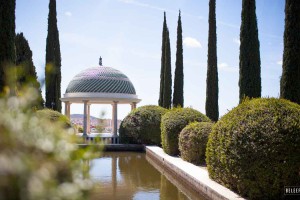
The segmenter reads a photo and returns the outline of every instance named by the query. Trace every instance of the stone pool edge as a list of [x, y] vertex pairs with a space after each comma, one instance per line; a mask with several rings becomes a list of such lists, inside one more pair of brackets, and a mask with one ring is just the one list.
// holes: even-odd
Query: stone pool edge
[[214, 181], [209, 178], [207, 170], [194, 165], [188, 162], [184, 161], [178, 157], [173, 157], [168, 155], [164, 152], [162, 148], [155, 146], [145, 146], [146, 155], [150, 157], [161, 165], [166, 169], [183, 181], [195, 190], [198, 191], [206, 196], [210, 199], [217, 200], [243, 200], [244, 198], [233, 192], [227, 188]]

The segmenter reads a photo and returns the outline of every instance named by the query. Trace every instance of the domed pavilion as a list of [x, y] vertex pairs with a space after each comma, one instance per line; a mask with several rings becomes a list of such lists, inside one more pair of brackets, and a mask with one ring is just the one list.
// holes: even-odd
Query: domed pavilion
[[135, 88], [129, 78], [124, 74], [118, 70], [111, 67], [102, 66], [102, 59], [100, 58], [99, 66], [90, 68], [84, 70], [78, 74], [71, 80], [61, 101], [65, 103], [65, 115], [70, 118], [71, 103], [75, 103], [84, 104], [83, 134], [84, 137], [87, 137], [90, 132], [90, 106], [93, 104], [112, 104], [112, 125], [113, 143], [117, 143], [118, 139], [117, 130], [117, 114], [118, 104], [131, 104], [131, 109], [135, 109], [137, 104], [141, 101], [136, 94]]

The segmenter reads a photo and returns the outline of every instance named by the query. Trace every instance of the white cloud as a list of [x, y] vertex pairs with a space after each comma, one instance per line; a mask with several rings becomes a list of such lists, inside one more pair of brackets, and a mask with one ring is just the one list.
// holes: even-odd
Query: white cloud
[[222, 63], [218, 64], [218, 66], [221, 71], [230, 72], [237, 72], [238, 71], [238, 67], [229, 66], [227, 63]]
[[[143, 7], [151, 9], [160, 11], [164, 11], [168, 13], [178, 13], [178, 10], [174, 10], [168, 9], [164, 7], [161, 7], [155, 6], [152, 4], [144, 3], [137, 0], [117, 0], [122, 3], [129, 4], [136, 6]], [[202, 16], [198, 16], [192, 15], [188, 13], [184, 12], [181, 12], [181, 15], [187, 16], [199, 19], [199, 20], [203, 20], [205, 18]]]
[[127, 3], [131, 4], [135, 2], [134, 0], [119, 0], [120, 2]]
[[233, 42], [239, 45], [240, 45], [240, 39], [236, 38], [233, 38]]
[[283, 63], [281, 59], [280, 61], [275, 62], [279, 65], [282, 65]]
[[76, 33], [69, 32], [65, 32], [61, 34], [60, 38], [66, 42], [66, 43], [74, 45], [78, 45], [82, 47], [88, 48], [92, 48], [96, 46], [93, 44], [99, 44], [99, 42], [97, 38], [90, 37], [85, 35], [83, 35]]
[[278, 39], [282, 39], [282, 37], [278, 35], [266, 33], [262, 33], [260, 34], [269, 38]]
[[197, 18], [201, 20], [206, 19], [202, 16], [197, 16]]
[[197, 61], [199, 60], [194, 60], [186, 59], [184, 61], [184, 66], [188, 65], [191, 66], [198, 66], [196, 67], [206, 66], [207, 63], [201, 62]]
[[240, 26], [239, 26], [235, 24], [229, 23], [222, 21], [218, 21], [218, 24], [224, 26], [236, 29], [240, 29]]
[[160, 59], [160, 56], [162, 55], [156, 54], [151, 54], [148, 52], [144, 52], [139, 50], [133, 49], [129, 51], [132, 53], [130, 54], [137, 56], [141, 58], [145, 58], [156, 59], [156, 60]]
[[65, 16], [71, 17], [72, 15], [73, 14], [69, 11], [67, 11], [66, 13], [65, 11]]
[[191, 37], [185, 37], [183, 40], [183, 44], [188, 47], [193, 48], [202, 48], [202, 46], [200, 42], [196, 39]]
[[144, 7], [145, 7], [158, 10], [163, 11], [167, 11], [166, 9], [159, 7], [153, 6], [149, 4], [145, 3], [142, 3], [138, 1], [134, 0], [120, 0], [118, 1], [123, 3], [130, 4], [137, 6]]

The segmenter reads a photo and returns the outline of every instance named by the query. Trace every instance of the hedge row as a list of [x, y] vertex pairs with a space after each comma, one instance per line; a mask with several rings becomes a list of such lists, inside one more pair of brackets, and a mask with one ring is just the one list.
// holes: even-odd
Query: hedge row
[[208, 137], [212, 129], [213, 123], [207, 122], [194, 122], [185, 127], [181, 132], [179, 136], [179, 147], [181, 158], [196, 165], [203, 164], [201, 165], [205, 164], [205, 156], [206, 146], [208, 139]]
[[122, 143], [146, 144], [155, 145], [161, 146], [161, 131], [160, 127], [161, 121], [161, 116], [167, 112], [168, 110], [164, 108], [157, 106], [149, 105], [151, 106], [143, 106], [136, 109], [132, 111], [129, 115], [125, 117], [120, 126], [119, 132], [120, 134], [120, 139]]
[[162, 147], [167, 154], [172, 155], [178, 155], [179, 153], [178, 140], [179, 135], [183, 128], [187, 126], [189, 123], [194, 122], [210, 122], [210, 119], [208, 117], [196, 110], [191, 108], [173, 108], [162, 117], [161, 128]]
[[220, 119], [215, 125], [209, 137], [206, 154], [207, 167], [210, 177], [225, 186], [237, 192], [243, 196], [250, 199], [284, 199], [284, 186], [300, 185], [300, 176], [299, 172], [300, 166], [300, 106], [286, 100], [270, 98], [272, 99], [256, 99], [242, 103]]
[[[206, 162], [208, 171], [211, 178], [248, 199], [285, 199], [284, 191], [284, 187], [296, 185], [300, 184], [300, 176], [299, 172], [300, 162], [300, 106], [287, 100], [271, 98], [270, 99], [263, 98], [257, 99], [247, 100], [222, 117], [214, 126], [207, 117], [199, 112], [191, 108], [176, 108], [172, 109], [168, 112], [164, 109], [156, 118], [151, 116], [157, 111], [151, 111], [150, 114], [141, 114], [137, 111], [132, 113], [129, 118], [122, 123], [125, 127], [131, 125], [127, 132], [131, 132], [135, 136], [139, 142], [152, 143], [148, 141], [155, 136], [155, 143], [159, 144], [157, 137], [161, 134], [161, 140], [162, 146], [165, 152], [170, 155], [177, 155], [181, 152], [181, 157], [186, 160], [195, 164], [204, 164], [204, 152], [206, 147]], [[148, 113], [146, 106], [142, 113]], [[147, 139], [142, 140], [144, 133]], [[155, 121], [155, 127], [151, 122]], [[156, 131], [150, 131], [155, 128]], [[141, 128], [146, 125], [145, 129]]]

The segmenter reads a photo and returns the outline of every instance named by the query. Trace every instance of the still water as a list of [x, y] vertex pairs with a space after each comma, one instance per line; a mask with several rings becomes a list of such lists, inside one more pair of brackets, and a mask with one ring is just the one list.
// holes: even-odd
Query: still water
[[171, 175], [162, 171], [162, 173], [155, 168], [150, 164], [151, 160], [146, 159], [146, 154], [142, 153], [128, 152], [104, 152], [101, 157], [93, 160], [91, 162], [92, 167], [90, 173], [92, 179], [96, 182], [96, 186], [92, 194], [92, 199], [115, 200], [154, 200], [158, 199], [167, 200], [179, 200], [194, 199], [205, 200], [198, 193], [188, 188], [183, 186]]

